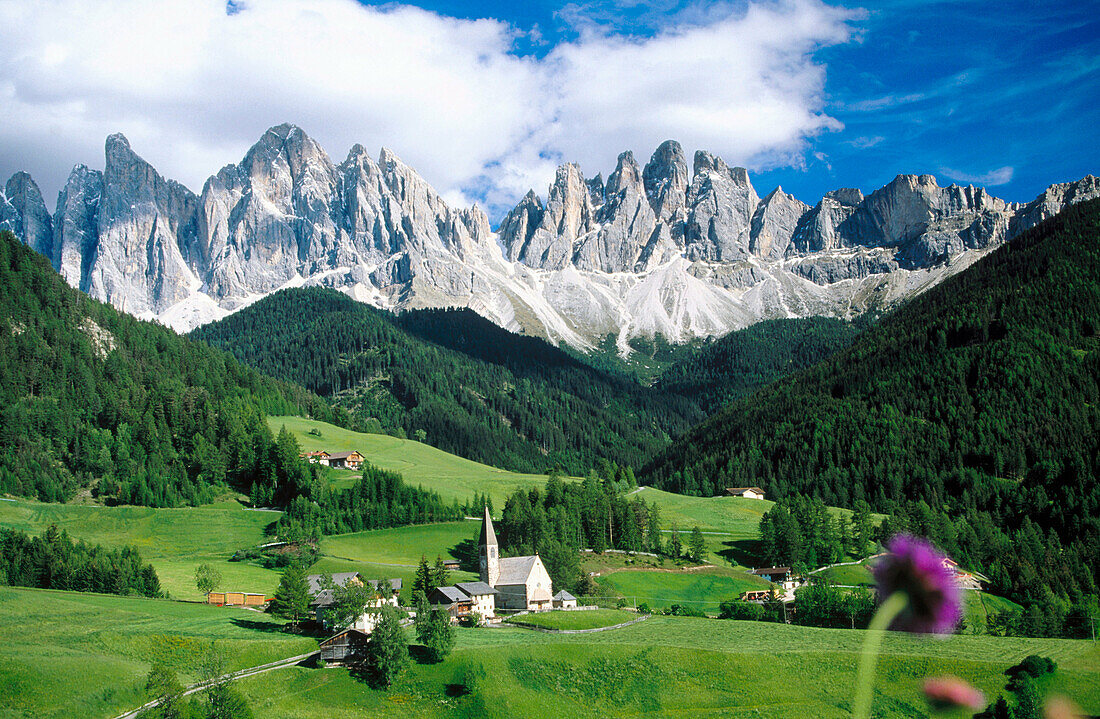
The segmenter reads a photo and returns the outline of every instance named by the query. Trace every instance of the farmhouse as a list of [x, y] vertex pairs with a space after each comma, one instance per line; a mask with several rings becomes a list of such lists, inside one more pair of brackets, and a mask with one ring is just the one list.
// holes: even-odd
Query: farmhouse
[[[367, 633], [371, 631], [380, 619], [379, 609], [385, 604], [397, 607], [399, 602], [398, 595], [402, 587], [402, 579], [396, 578], [386, 580], [391, 590], [391, 596], [385, 598], [377, 596], [365, 604], [363, 613], [352, 623], [352, 627]], [[322, 574], [307, 576], [310, 593], [313, 597], [310, 607], [315, 619], [324, 623], [323, 612], [334, 603], [334, 598], [331, 590], [323, 588]], [[350, 584], [369, 587], [377, 592], [381, 580], [364, 580], [358, 572], [346, 572], [331, 575], [334, 585], [341, 587]]]
[[357, 470], [361, 469], [364, 458], [358, 451], [347, 451], [328, 453], [327, 465], [336, 468], [344, 468], [353, 470]]
[[481, 581], [497, 591], [496, 607], [521, 610], [538, 610], [552, 608], [552, 582], [546, 569], [538, 555], [505, 558], [499, 557], [499, 547], [489, 512], [486, 506], [479, 541], [479, 560]]
[[464, 582], [456, 583], [455, 587], [467, 595], [471, 603], [471, 611], [475, 612], [484, 618], [492, 618], [495, 614], [495, 602], [499, 592], [484, 582], [479, 581], [475, 582]]
[[355, 660], [364, 656], [369, 637], [366, 633], [354, 628], [349, 628], [320, 643], [320, 658], [327, 663], [341, 663]]
[[299, 458], [307, 460], [310, 464], [315, 464], [319, 463], [327, 466], [329, 462], [329, 454], [322, 450], [321, 450], [302, 453], [300, 453]]
[[445, 609], [450, 615], [453, 620], [466, 616], [473, 610], [473, 599], [456, 586], [444, 586], [433, 589], [427, 598], [431, 605]]
[[726, 489], [728, 495], [752, 499], [759, 499], [761, 500], [765, 498], [765, 494], [764, 490], [758, 487], [732, 487]]

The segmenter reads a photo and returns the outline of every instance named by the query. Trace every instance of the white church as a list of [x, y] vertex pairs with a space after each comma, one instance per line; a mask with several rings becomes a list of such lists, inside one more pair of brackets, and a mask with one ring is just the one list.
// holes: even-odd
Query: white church
[[553, 594], [550, 576], [538, 555], [504, 558], [499, 556], [499, 547], [491, 517], [486, 506], [484, 513], [483, 523], [479, 539], [480, 577], [482, 581], [497, 591], [496, 606], [503, 609], [526, 610], [550, 609], [553, 605]]

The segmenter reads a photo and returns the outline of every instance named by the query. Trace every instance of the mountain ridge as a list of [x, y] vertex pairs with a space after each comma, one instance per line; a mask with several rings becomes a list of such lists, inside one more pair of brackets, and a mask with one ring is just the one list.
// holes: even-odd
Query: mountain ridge
[[629, 151], [622, 153], [612, 174], [586, 179], [577, 164], [561, 165], [544, 201], [531, 190], [504, 219], [495, 234], [480, 208], [451, 208], [429, 184], [385, 147], [374, 160], [358, 143], [339, 164], [297, 126], [286, 124], [270, 128], [240, 161], [209, 177], [198, 194], [156, 172], [119, 133], [106, 138], [104, 171], [75, 166], [52, 214], [30, 175], [15, 173], [0, 194], [0, 223], [48, 258], [68, 283], [127, 312], [185, 330], [222, 317], [278, 289], [308, 284], [337, 288], [356, 299], [384, 309], [468, 307], [501, 327], [587, 350], [611, 333], [625, 355], [631, 338], [661, 335], [673, 342], [722, 335], [768, 318], [817, 316], [852, 317], [866, 311], [887, 309], [966, 267], [985, 252], [1072, 203], [1100, 196], [1100, 182], [1092, 176], [1050, 187], [1030, 204], [1007, 203], [974, 186], [939, 186], [931, 175], [903, 175], [868, 195], [850, 187], [832, 191], [812, 207], [777, 188], [760, 198], [746, 171], [700, 149], [689, 168], [680, 143], [665, 141], [642, 168]]

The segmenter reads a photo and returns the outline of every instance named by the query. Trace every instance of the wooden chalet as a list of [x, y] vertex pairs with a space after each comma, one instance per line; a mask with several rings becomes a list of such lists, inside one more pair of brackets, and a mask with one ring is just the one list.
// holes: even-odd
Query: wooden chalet
[[352, 628], [344, 630], [320, 643], [320, 657], [324, 662], [335, 664], [350, 662], [365, 657], [367, 643], [369, 642], [369, 635], [357, 629]]
[[299, 457], [313, 464], [319, 463], [328, 466], [330, 454], [321, 449], [317, 451], [313, 451], [300, 453]]
[[758, 499], [762, 500], [765, 498], [765, 494], [764, 490], [758, 487], [731, 487], [726, 489], [727, 495], [752, 499]]
[[781, 584], [790, 580], [791, 574], [791, 567], [770, 567], [753, 570], [751, 573], [762, 577], [773, 583]]
[[353, 450], [344, 452], [334, 452], [328, 454], [327, 463], [329, 467], [357, 470], [361, 469], [365, 458], [358, 452]]

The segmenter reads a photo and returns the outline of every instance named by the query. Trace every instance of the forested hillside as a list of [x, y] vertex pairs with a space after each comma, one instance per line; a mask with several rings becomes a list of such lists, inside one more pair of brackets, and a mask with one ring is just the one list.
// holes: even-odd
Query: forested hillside
[[323, 400], [298, 387], [267, 378], [222, 352], [182, 337], [159, 325], [139, 321], [66, 285], [47, 259], [23, 245], [9, 231], [0, 232], [0, 491], [50, 501], [66, 501], [86, 487], [104, 500], [162, 507], [209, 502], [216, 486], [228, 484], [249, 492], [255, 482], [274, 486], [289, 477], [288, 463], [297, 463], [297, 457], [282, 457], [263, 417], [270, 414], [306, 414], [339, 422], [345, 421]]
[[352, 410], [362, 430], [403, 433], [458, 455], [511, 470], [542, 472], [555, 467], [580, 475], [602, 457], [636, 466], [704, 416], [692, 402], [646, 388], [629, 379], [599, 371], [538, 339], [509, 333], [468, 310], [415, 311], [398, 316], [369, 307], [333, 290], [310, 288], [280, 291], [219, 322], [195, 330], [191, 336], [222, 348], [269, 375], [296, 382]]
[[1052, 602], [1054, 597], [1076, 598], [1096, 592], [1100, 561], [1100, 339], [1100, 201], [1073, 206], [872, 326], [850, 347], [818, 365], [729, 406], [663, 451], [643, 472], [643, 479], [660, 487], [689, 494], [716, 495], [726, 486], [758, 484], [774, 498], [804, 493], [847, 508], [865, 499], [877, 510], [895, 513], [894, 526], [925, 533], [969, 565], [986, 570], [996, 587], [1021, 600]]
[[815, 317], [768, 320], [729, 334], [703, 346], [687, 357], [681, 358], [661, 373], [655, 386], [659, 389], [694, 401], [708, 415], [730, 402], [745, 396], [787, 375], [807, 368], [851, 344], [859, 332], [860, 325], [834, 318]]

